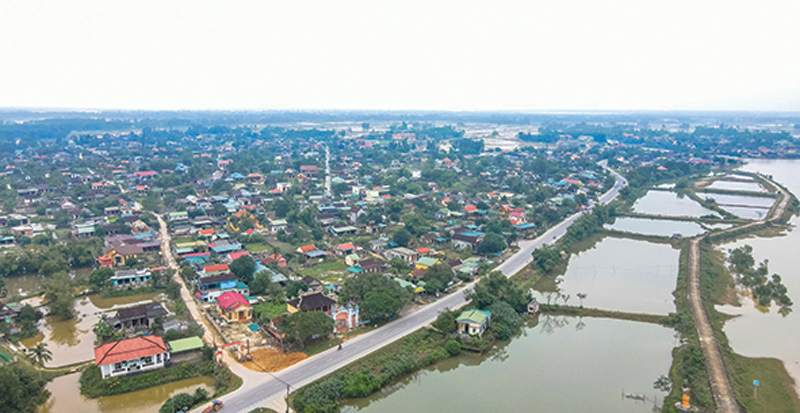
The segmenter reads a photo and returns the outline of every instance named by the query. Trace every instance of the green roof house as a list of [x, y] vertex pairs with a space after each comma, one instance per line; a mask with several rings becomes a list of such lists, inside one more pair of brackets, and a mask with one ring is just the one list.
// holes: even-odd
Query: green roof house
[[487, 311], [472, 309], [463, 312], [456, 320], [458, 327], [457, 329], [460, 334], [469, 336], [472, 335], [478, 335], [479, 337], [485, 332], [488, 327], [491, 313]]
[[171, 341], [167, 342], [171, 354], [171, 358], [173, 362], [178, 364], [194, 362], [202, 360], [202, 355], [204, 344], [200, 338], [195, 336]]

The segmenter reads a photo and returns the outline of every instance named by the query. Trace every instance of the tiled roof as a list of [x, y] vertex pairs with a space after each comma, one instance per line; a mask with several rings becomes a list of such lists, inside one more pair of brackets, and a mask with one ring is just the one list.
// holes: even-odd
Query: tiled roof
[[230, 269], [229, 268], [228, 264], [214, 264], [216, 265], [211, 265], [204, 267], [204, 272], [208, 273], [211, 272], [227, 271]]
[[237, 292], [232, 291], [228, 291], [216, 298], [218, 304], [223, 308], [227, 310], [234, 310], [240, 307], [245, 306], [249, 306], [249, 303], [245, 297], [241, 294]]
[[96, 365], [101, 366], [129, 360], [137, 359], [142, 357], [151, 356], [167, 352], [166, 345], [161, 337], [153, 336], [142, 336], [106, 344], [100, 347], [94, 349]]
[[298, 249], [303, 253], [305, 253], [316, 249], [316, 247], [312, 244], [304, 246], [303, 246]]
[[240, 251], [242, 252], [238, 252], [230, 253], [229, 256], [232, 261], [242, 257], [244, 256], [248, 256], [250, 255], [248, 251]]

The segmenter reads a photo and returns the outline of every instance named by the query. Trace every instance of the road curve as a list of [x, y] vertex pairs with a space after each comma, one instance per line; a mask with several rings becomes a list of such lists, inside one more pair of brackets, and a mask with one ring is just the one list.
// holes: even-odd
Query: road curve
[[[404, 315], [400, 318], [377, 329], [348, 340], [341, 350], [334, 348], [308, 358], [275, 374], [261, 374], [262, 379], [248, 380], [238, 390], [220, 398], [224, 403], [226, 412], [235, 413], [239, 412], [246, 413], [258, 407], [265, 406], [281, 399], [286, 393], [286, 382], [291, 385], [292, 390], [301, 387], [335, 371], [433, 322], [440, 313], [448, 309], [458, 308], [467, 303], [465, 296], [476, 282], [472, 282], [457, 292], [444, 296], [432, 303]], [[570, 216], [534, 240], [520, 241], [520, 250], [495, 269], [509, 277], [517, 273], [532, 261], [532, 252], [543, 245], [551, 243], [564, 235], [569, 226], [584, 213], [579, 212]], [[605, 164], [599, 163], [602, 167], [608, 169], [616, 178], [615, 186], [598, 199], [599, 203], [605, 205], [617, 197], [620, 191], [628, 182], [615, 172], [607, 168]], [[201, 407], [193, 412], [203, 411]]]

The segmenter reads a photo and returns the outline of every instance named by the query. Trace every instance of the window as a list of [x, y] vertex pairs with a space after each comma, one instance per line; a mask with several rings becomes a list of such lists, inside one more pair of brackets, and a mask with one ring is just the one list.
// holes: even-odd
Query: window
[[115, 363], [114, 366], [114, 370], [117, 371], [122, 369], [122, 363]]
[[151, 356], [147, 356], [142, 359], [144, 364], [151, 364], [153, 361], [153, 357]]

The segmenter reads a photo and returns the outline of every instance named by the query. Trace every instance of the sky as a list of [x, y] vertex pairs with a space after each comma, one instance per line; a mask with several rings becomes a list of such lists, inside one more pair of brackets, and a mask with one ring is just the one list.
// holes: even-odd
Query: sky
[[613, 0], [441, 1], [432, 0], [216, 1], [7, 0], [0, 2], [0, 107], [157, 110], [246, 109], [489, 110], [524, 111], [575, 110], [747, 110], [800, 111], [800, 1]]

